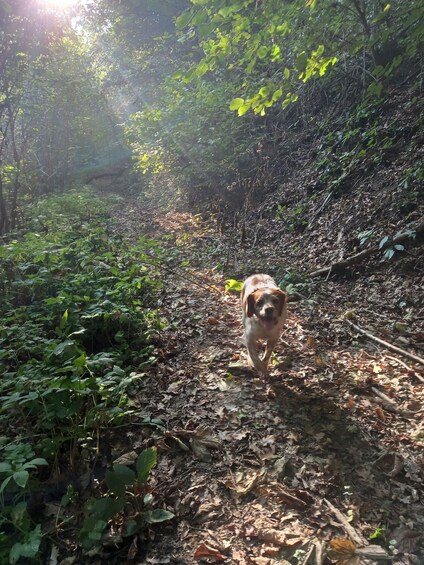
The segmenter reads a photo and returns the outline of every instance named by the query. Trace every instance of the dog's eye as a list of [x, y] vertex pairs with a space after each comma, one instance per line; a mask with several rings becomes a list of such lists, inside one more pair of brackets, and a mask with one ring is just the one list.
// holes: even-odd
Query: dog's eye
[[260, 307], [264, 304], [264, 300], [263, 299], [259, 299], [256, 303], [257, 306]]
[[271, 299], [272, 302], [276, 304], [279, 302], [279, 298], [276, 296], [272, 296]]

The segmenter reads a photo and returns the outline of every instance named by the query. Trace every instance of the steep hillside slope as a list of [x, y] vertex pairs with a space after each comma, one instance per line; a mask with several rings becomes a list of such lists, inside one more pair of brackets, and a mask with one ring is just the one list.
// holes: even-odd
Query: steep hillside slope
[[[406, 344], [422, 353], [424, 349], [423, 237], [412, 228], [422, 223], [424, 212], [424, 113], [422, 101], [406, 90], [400, 89], [385, 104], [371, 108], [362, 106], [342, 122], [327, 123], [326, 131], [304, 132], [291, 137], [286, 154], [296, 153], [296, 162], [289, 165], [290, 173], [276, 188], [264, 194], [258, 189], [249, 204], [237, 217], [239, 230], [235, 236], [233, 224], [229, 229], [227, 263], [228, 274], [237, 278], [255, 271], [273, 272], [291, 290], [316, 300], [317, 315], [322, 304], [330, 302], [340, 316], [348, 309], [367, 322], [371, 322], [378, 332], [391, 338], [395, 343]], [[335, 267], [320, 278], [310, 279], [307, 275], [322, 267], [329, 267], [374, 246], [383, 248], [337, 273]], [[390, 245], [391, 238], [401, 233], [408, 235], [401, 245]], [[284, 156], [280, 156], [281, 169], [285, 169]]]

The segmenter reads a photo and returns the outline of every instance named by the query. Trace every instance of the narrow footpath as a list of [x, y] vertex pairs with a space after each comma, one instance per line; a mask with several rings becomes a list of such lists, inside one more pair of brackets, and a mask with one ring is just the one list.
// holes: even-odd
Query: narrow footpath
[[153, 444], [158, 447], [158, 464], [152, 475], [152, 490], [176, 516], [171, 522], [153, 527], [145, 541], [145, 563], [202, 563], [323, 565], [326, 548], [331, 548], [333, 562], [354, 565], [359, 554], [362, 563], [389, 563], [418, 565], [424, 562], [422, 533], [424, 529], [423, 445], [424, 435], [423, 411], [424, 383], [416, 365], [356, 334], [342, 319], [343, 310], [330, 299], [306, 299], [289, 304], [289, 322], [275, 353], [270, 379], [263, 381], [246, 367], [238, 296], [224, 291], [226, 278], [216, 266], [225, 255], [224, 245], [212, 227], [193, 215], [147, 210], [136, 200], [115, 210], [114, 228], [134, 242], [142, 235], [163, 242], [176, 262], [164, 265], [160, 273], [165, 282], [160, 307], [167, 326], [158, 339], [159, 359], [132, 400], [148, 423], [132, 428], [112, 449], [118, 457], [125, 449], [138, 451]]

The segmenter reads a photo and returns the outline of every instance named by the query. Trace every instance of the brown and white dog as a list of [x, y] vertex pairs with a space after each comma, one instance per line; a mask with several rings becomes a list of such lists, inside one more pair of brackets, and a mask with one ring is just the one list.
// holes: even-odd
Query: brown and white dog
[[[241, 293], [242, 317], [244, 329], [244, 338], [248, 353], [248, 363], [264, 376], [268, 375], [268, 365], [272, 352], [280, 337], [287, 315], [287, 294], [279, 288], [271, 276], [264, 274], [255, 274], [246, 279], [243, 285]], [[260, 341], [266, 341], [266, 350], [262, 360], [259, 355]]]

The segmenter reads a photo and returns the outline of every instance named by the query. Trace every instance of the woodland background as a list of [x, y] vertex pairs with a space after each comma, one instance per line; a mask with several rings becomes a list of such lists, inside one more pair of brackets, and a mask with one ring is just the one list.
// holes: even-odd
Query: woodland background
[[[0, 390], [2, 405], [0, 413], [0, 563], [28, 563], [35, 559], [51, 563], [227, 561], [233, 563], [353, 564], [368, 558], [418, 565], [423, 558], [422, 426], [424, 313], [422, 252], [424, 167], [423, 92], [424, 7], [420, 1], [338, 0], [144, 0], [86, 2], [63, 9], [41, 0], [0, 0]], [[237, 301], [230, 293], [252, 271], [270, 272], [294, 299], [283, 361], [275, 360], [276, 384], [259, 383], [237, 365], [241, 348]], [[363, 328], [386, 341], [383, 354], [374, 346], [364, 345]], [[371, 542], [369, 556], [359, 553]]]

